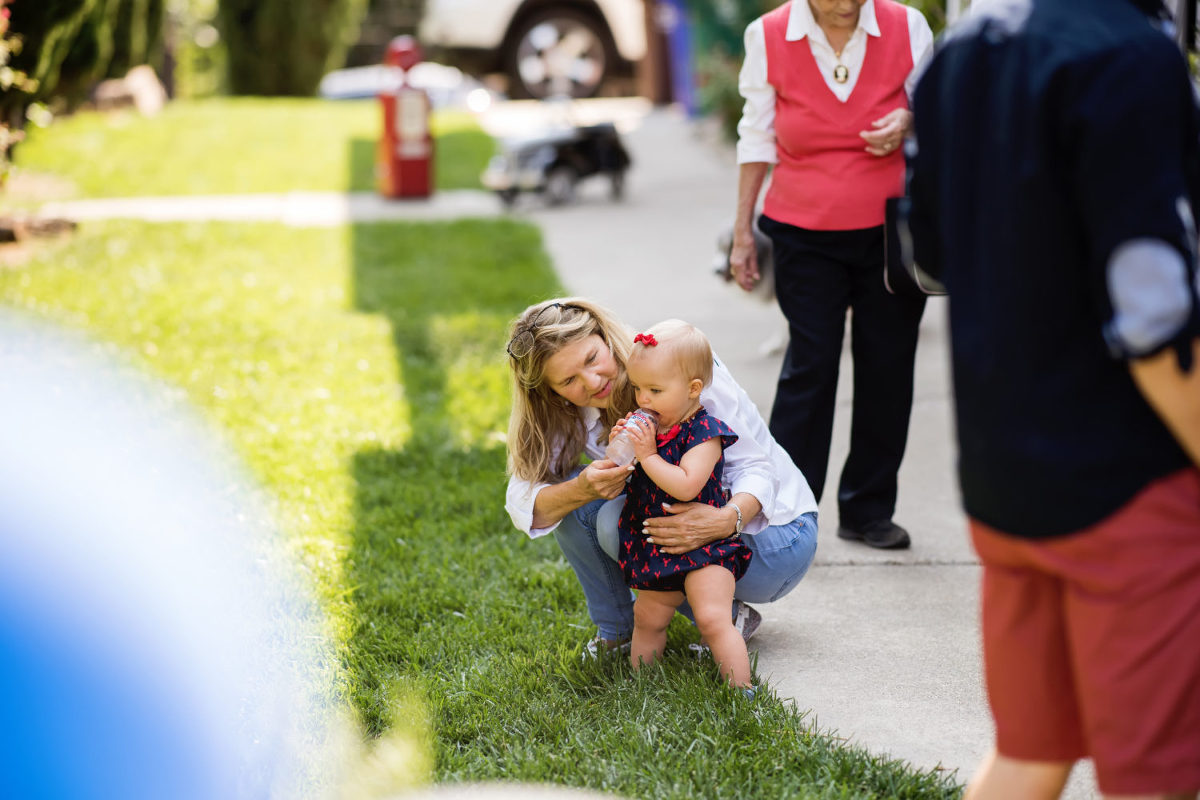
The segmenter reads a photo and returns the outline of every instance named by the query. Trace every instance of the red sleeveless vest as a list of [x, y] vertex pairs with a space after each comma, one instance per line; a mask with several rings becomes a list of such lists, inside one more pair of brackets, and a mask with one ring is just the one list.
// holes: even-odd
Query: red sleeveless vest
[[791, 1], [763, 16], [768, 80], [776, 91], [775, 126], [778, 159], [762, 211], [774, 220], [813, 230], [852, 230], [883, 225], [886, 198], [902, 194], [905, 164], [901, 149], [881, 158], [867, 153], [859, 132], [872, 129], [871, 122], [898, 107], [909, 108], [904, 83], [913, 68], [906, 8], [892, 0], [875, 0], [875, 11], [881, 36], [868, 38], [863, 67], [854, 89], [845, 103], [837, 100], [820, 73], [807, 38], [788, 42], [785, 37]]

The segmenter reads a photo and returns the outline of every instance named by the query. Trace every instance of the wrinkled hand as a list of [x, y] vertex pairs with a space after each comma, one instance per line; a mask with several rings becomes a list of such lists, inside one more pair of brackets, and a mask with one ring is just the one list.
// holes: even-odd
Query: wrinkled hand
[[871, 123], [874, 130], [860, 131], [860, 135], [867, 143], [866, 152], [879, 157], [887, 156], [899, 149], [911, 126], [912, 114], [909, 110], [902, 108], [897, 108]]
[[730, 255], [731, 272], [735, 280], [744, 291], [751, 291], [761, 278], [757, 261], [757, 251], [752, 233], [745, 231], [740, 233], [735, 230]]
[[643, 529], [660, 550], [670, 554], [684, 553], [733, 534], [735, 524], [729, 520], [730, 514], [721, 509], [697, 502], [681, 502], [672, 504], [662, 504], [669, 516], [649, 518], [644, 522]]
[[620, 495], [624, 490], [626, 480], [633, 469], [632, 465], [624, 466], [616, 465], [612, 460], [602, 459], [588, 464], [580, 473], [576, 480], [583, 486], [596, 498], [612, 499]]

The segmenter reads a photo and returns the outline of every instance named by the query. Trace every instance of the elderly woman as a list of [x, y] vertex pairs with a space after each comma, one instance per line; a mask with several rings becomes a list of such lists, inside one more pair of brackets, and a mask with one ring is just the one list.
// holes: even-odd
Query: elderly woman
[[[590, 617], [599, 630], [585, 649], [585, 658], [628, 643], [633, 629], [633, 596], [617, 564], [617, 521], [625, 498], [621, 495], [632, 466], [619, 466], [604, 457], [605, 442], [613, 424], [636, 407], [625, 369], [633, 334], [608, 311], [583, 299], [562, 299], [532, 305], [514, 321], [507, 350], [514, 379], [514, 399], [508, 439], [510, 476], [505, 505], [515, 526], [533, 538], [552, 533], [583, 587]], [[727, 450], [723, 484], [732, 495], [724, 508], [682, 502], [667, 506], [668, 516], [648, 520], [647, 533], [666, 553], [683, 553], [732, 535], [744, 534], [754, 557], [737, 587], [731, 615], [745, 639], [754, 633], [762, 617], [745, 602], [771, 602], [789, 592], [805, 574], [815, 554], [817, 527], [816, 501], [803, 476], [771, 435], [753, 403], [719, 360], [714, 360], [713, 381], [701, 394], [702, 406], [733, 428], [740, 438]]]
[[932, 33], [921, 13], [891, 0], [793, 0], [758, 19], [745, 30], [746, 55], [738, 85], [746, 101], [739, 127], [739, 184], [731, 268], [740, 285], [749, 291], [759, 279], [752, 230], [753, 210], [769, 169], [775, 167], [758, 226], [773, 240], [776, 271], [776, 296], [789, 325], [790, 340], [779, 377], [769, 428], [808, 479], [818, 499], [822, 496], [829, 456], [840, 357], [847, 310], [851, 309], [854, 380], [851, 443], [838, 490], [839, 537], [880, 548], [909, 547], [909, 533], [892, 521], [897, 492], [897, 473], [904, 453], [912, 401], [914, 357], [924, 299], [889, 295], [883, 282], [885, 199], [903, 194], [904, 161], [901, 144], [913, 120], [908, 106], [918, 66], [931, 54]]

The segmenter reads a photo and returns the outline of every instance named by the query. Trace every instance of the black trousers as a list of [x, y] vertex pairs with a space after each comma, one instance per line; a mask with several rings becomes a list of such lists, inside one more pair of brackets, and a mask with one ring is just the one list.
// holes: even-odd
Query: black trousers
[[798, 228], [762, 216], [759, 226], [773, 241], [777, 300], [789, 324], [789, 342], [779, 377], [768, 427], [802, 472], [819, 500], [823, 492], [828, 464], [846, 311], [851, 311], [851, 344], [853, 363], [853, 400], [850, 448], [837, 491], [841, 524], [853, 527], [893, 517], [897, 494], [897, 473], [904, 454], [912, 403], [915, 348], [925, 300], [888, 294], [882, 279], [883, 227], [844, 231], [817, 231]]

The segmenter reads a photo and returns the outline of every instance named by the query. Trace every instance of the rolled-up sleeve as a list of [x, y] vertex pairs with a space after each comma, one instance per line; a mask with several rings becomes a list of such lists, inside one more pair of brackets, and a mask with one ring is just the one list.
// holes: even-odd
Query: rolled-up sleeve
[[[741, 469], [734, 467], [731, 461], [727, 461], [726, 467], [730, 485], [730, 494], [747, 493], [759, 500], [763, 510], [744, 525], [743, 533], [754, 534], [769, 526], [770, 511], [774, 508], [778, 484], [769, 470], [764, 472], [760, 467], [765, 461], [747, 458], [742, 461]], [[731, 447], [725, 454], [729, 459]]]
[[[1200, 302], [1200, 293], [1194, 281], [1189, 283], [1187, 262], [1176, 248], [1159, 239], [1134, 239], [1118, 246], [1108, 264], [1107, 283], [1113, 315], [1104, 328], [1104, 335], [1114, 358], [1137, 358], [1155, 354], [1182, 336], [1189, 341], [1197, 332], [1193, 312]], [[1182, 197], [1178, 200], [1185, 227], [1192, 228], [1190, 207]]]
[[558, 523], [545, 528], [532, 528], [534, 505], [538, 493], [550, 483], [536, 483], [524, 480], [515, 476], [510, 476], [506, 494], [506, 502], [505, 507], [514, 526], [525, 533], [531, 538], [538, 538], [551, 532], [557, 527]]
[[777, 162], [775, 131], [775, 90], [767, 80], [767, 62], [763, 23], [760, 17], [746, 28], [744, 38], [745, 56], [739, 76], [739, 91], [745, 100], [742, 116], [738, 125], [737, 160], [739, 164], [761, 162], [773, 164]]

